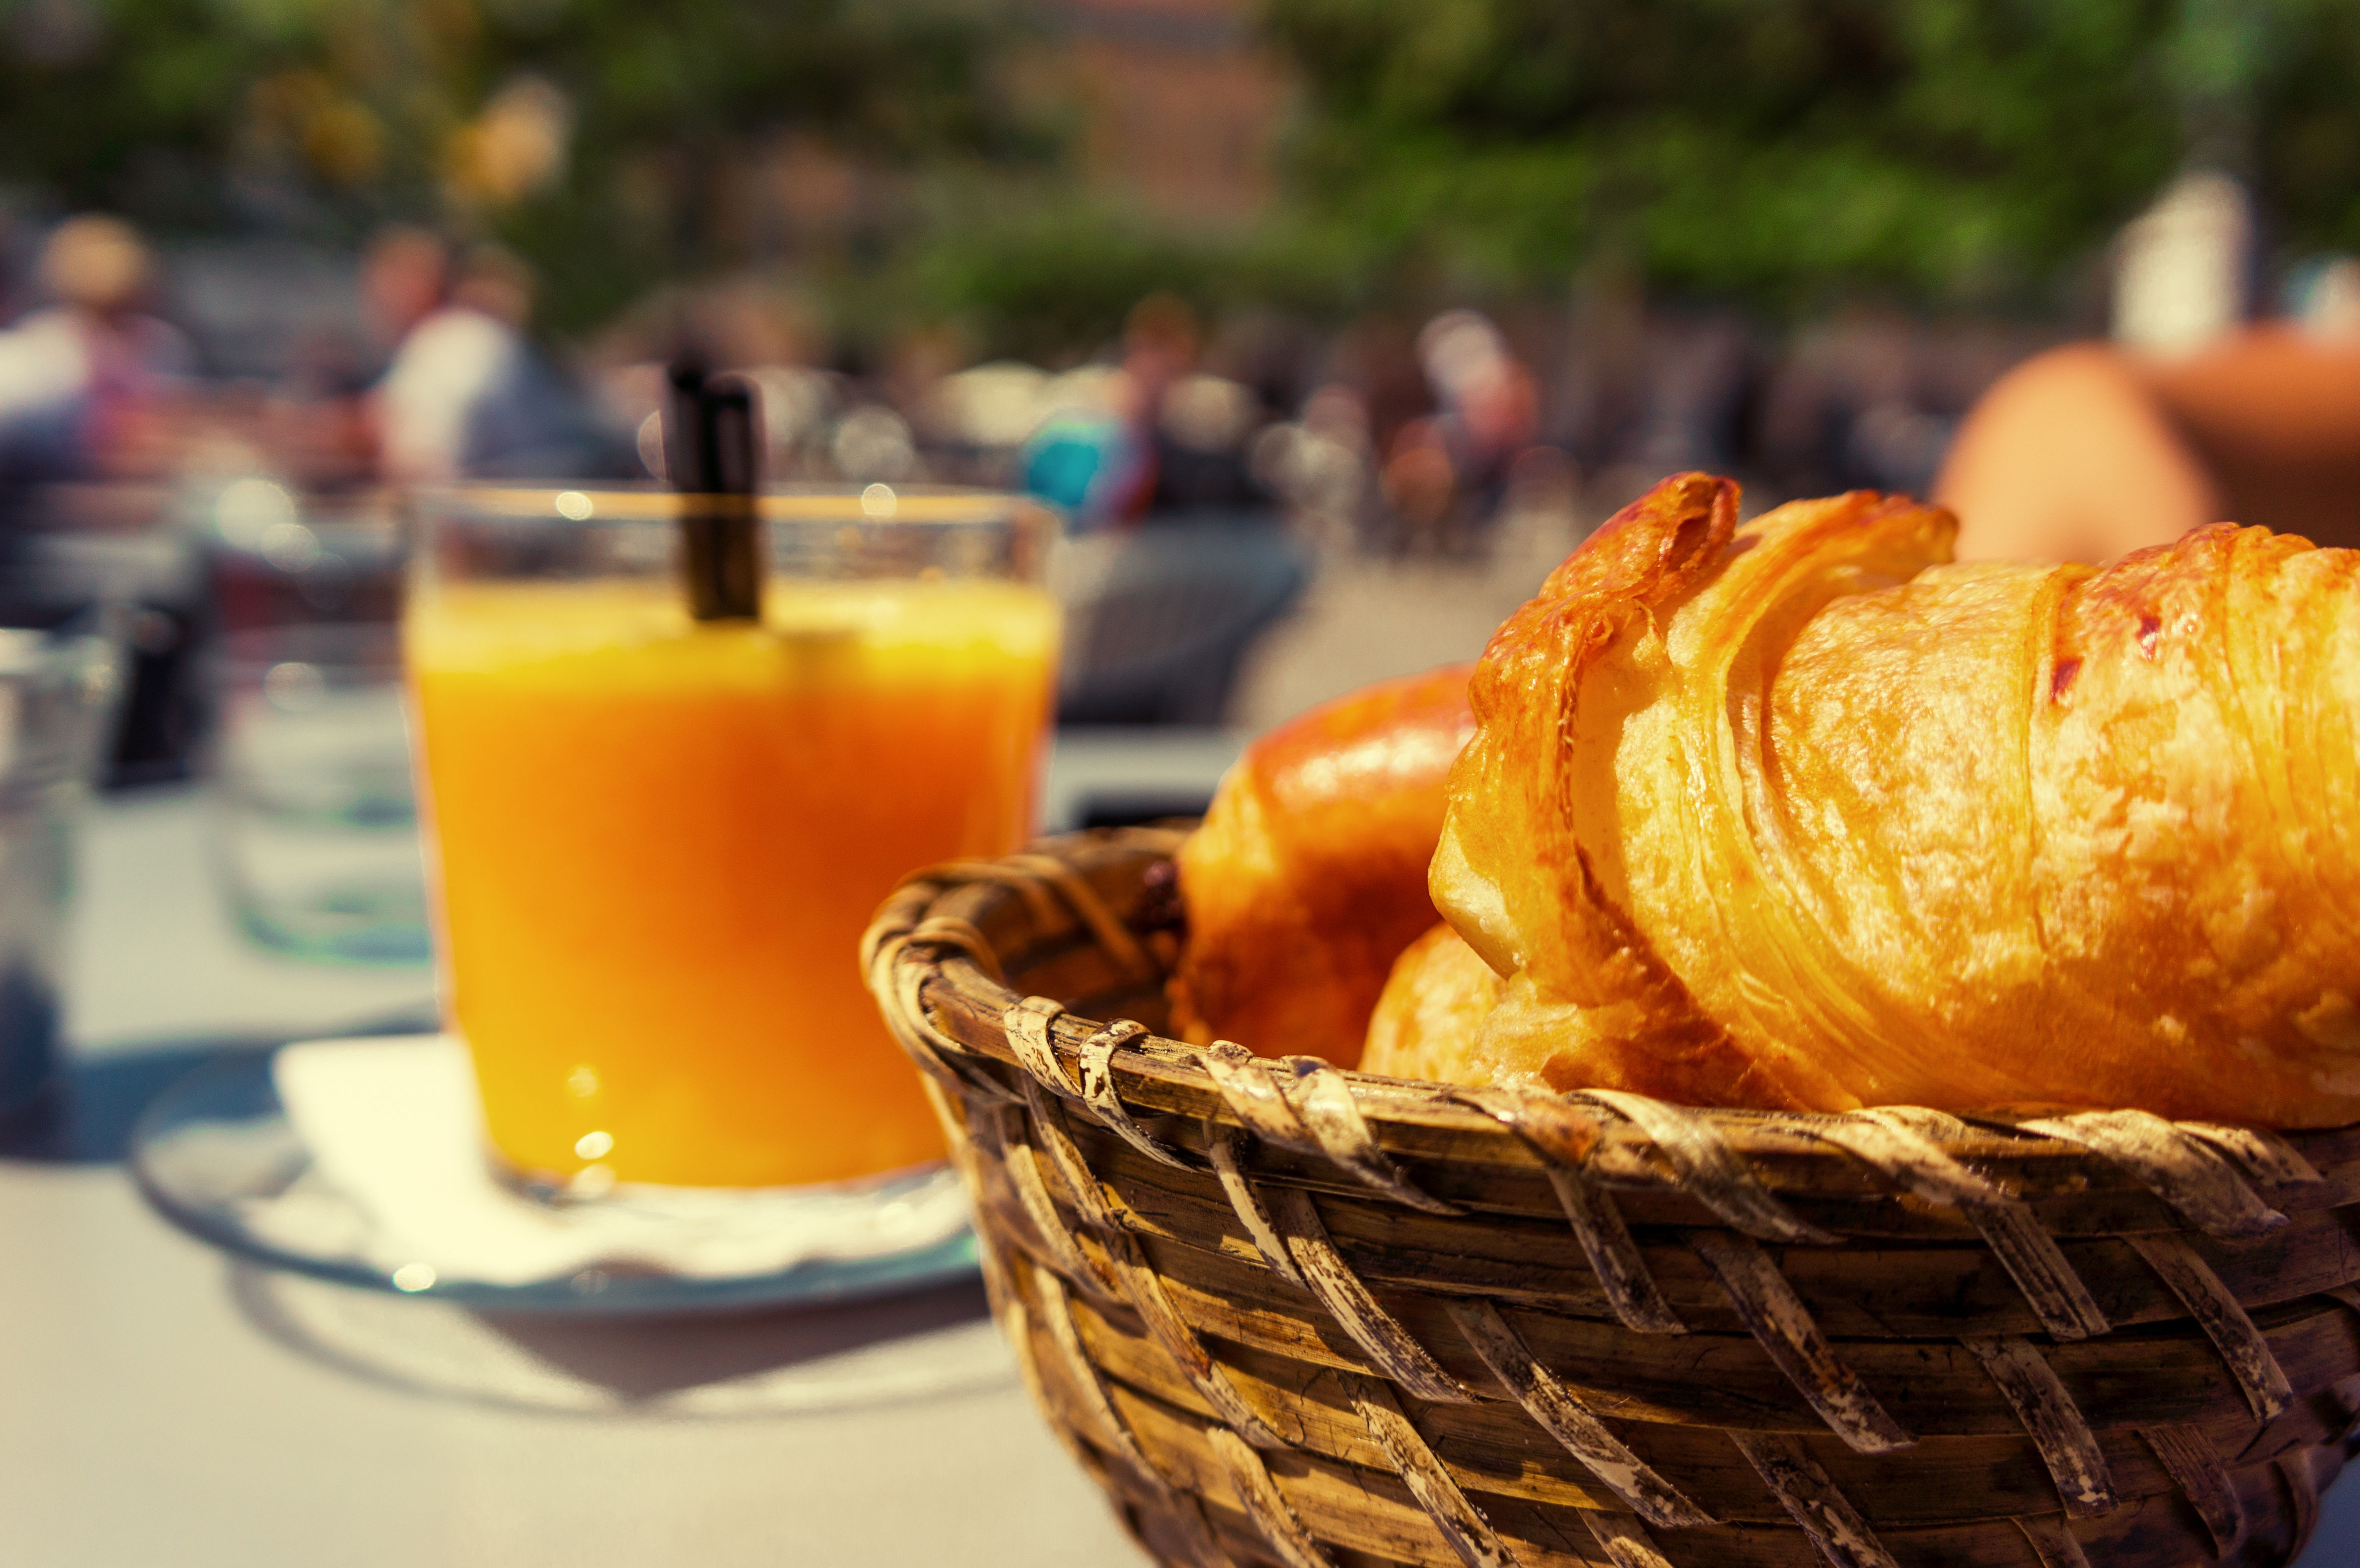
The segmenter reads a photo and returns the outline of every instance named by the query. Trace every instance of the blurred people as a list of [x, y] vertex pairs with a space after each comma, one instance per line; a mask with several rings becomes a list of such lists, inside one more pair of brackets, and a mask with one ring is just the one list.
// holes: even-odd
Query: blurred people
[[764, 434], [764, 473], [770, 481], [843, 478], [831, 450], [852, 391], [847, 376], [818, 366], [829, 351], [826, 333], [810, 301], [781, 278], [748, 273], [657, 289], [597, 332], [584, 353], [599, 416], [616, 430], [634, 432], [639, 463], [648, 474], [663, 475], [661, 409], [669, 397], [669, 365], [684, 355], [719, 372], [744, 376], [756, 385]]
[[1418, 361], [1415, 336], [1400, 320], [1381, 312], [1369, 312], [1348, 323], [1338, 334], [1332, 352], [1331, 380], [1353, 392], [1362, 408], [1371, 445], [1379, 452], [1390, 451], [1402, 426], [1435, 411], [1436, 398]]
[[1394, 551], [1433, 553], [1443, 549], [1452, 530], [1452, 515], [1459, 502], [1459, 476], [1441, 420], [1423, 416], [1399, 427], [1379, 474], [1380, 487], [1394, 525]]
[[1131, 400], [1130, 425], [1147, 468], [1137, 506], [1147, 515], [1266, 510], [1270, 499], [1252, 474], [1248, 447], [1267, 416], [1254, 390], [1238, 380], [1208, 372], [1203, 364], [1203, 342], [1196, 314], [1186, 302], [1171, 294], [1154, 294], [1135, 305], [1126, 322], [1122, 367]]
[[146, 310], [155, 284], [155, 257], [135, 229], [118, 219], [93, 214], [69, 219], [53, 230], [41, 252], [37, 280], [46, 303], [0, 334], [0, 477], [17, 483], [117, 475], [153, 469], [161, 459], [172, 404], [192, 368], [192, 354], [181, 333]]
[[1402, 547], [1462, 556], [1480, 548], [1500, 508], [1512, 463], [1535, 441], [1539, 426], [1536, 385], [1491, 321], [1470, 310], [1451, 310], [1436, 316], [1417, 335], [1416, 354], [1436, 407], [1433, 414], [1411, 419], [1396, 429], [1380, 475], [1384, 494], [1403, 526]]
[[308, 491], [331, 492], [367, 486], [377, 479], [377, 441], [372, 411], [373, 369], [365, 345], [350, 332], [316, 327], [300, 333], [289, 353], [287, 371], [273, 389], [264, 410], [263, 444], [272, 468]]
[[1170, 293], [1154, 293], [1135, 303], [1125, 320], [1119, 368], [1105, 385], [1096, 418], [1086, 408], [1069, 408], [1054, 412], [1028, 457], [1027, 471], [1058, 474], [1065, 489], [1073, 490], [1078, 478], [1089, 512], [1109, 520], [1134, 520], [1156, 506], [1165, 477], [1163, 419], [1169, 390], [1194, 369], [1199, 346], [1196, 315], [1187, 302]]
[[1368, 412], [1358, 393], [1347, 386], [1330, 383], [1310, 393], [1296, 421], [1271, 425], [1256, 437], [1250, 455], [1258, 477], [1268, 489], [1284, 498], [1298, 528], [1323, 549], [1341, 552], [1360, 544], [1372, 488]]
[[2238, 180], [2216, 170], [2199, 169], [2184, 173], [2166, 187], [2147, 211], [2125, 224], [2116, 239], [2110, 336], [2120, 344], [2160, 356], [2199, 350], [2235, 331], [2248, 315], [2254, 260], [2255, 218], [2250, 197]]
[[522, 259], [498, 247], [480, 246], [456, 266], [442, 241], [425, 231], [397, 227], [378, 236], [364, 260], [361, 283], [365, 305], [379, 331], [399, 346], [377, 392], [380, 469], [394, 483], [428, 483], [464, 477], [589, 477], [626, 473], [616, 441], [526, 335], [534, 282]]
[[1419, 338], [1420, 357], [1437, 394], [1448, 436], [1456, 455], [1463, 486], [1472, 494], [1495, 501], [1512, 461], [1533, 439], [1537, 427], [1537, 404], [1534, 379], [1513, 355], [1497, 326], [1479, 313], [1464, 310], [1446, 311], [1428, 323]]
[[1198, 371], [1179, 377], [1166, 387], [1153, 432], [1157, 480], [1149, 508], [1154, 513], [1240, 513], [1269, 508], [1270, 497], [1251, 469], [1251, 441], [1266, 421], [1266, 411], [1251, 387], [1224, 376]]

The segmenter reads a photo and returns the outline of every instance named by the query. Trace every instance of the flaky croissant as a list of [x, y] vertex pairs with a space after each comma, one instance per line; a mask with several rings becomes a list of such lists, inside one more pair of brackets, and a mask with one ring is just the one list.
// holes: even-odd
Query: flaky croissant
[[1175, 1029], [1200, 1043], [1222, 1037], [1266, 1053], [1304, 1052], [1349, 1067], [1359, 1060], [1369, 1018], [1397, 954], [1437, 920], [1427, 891], [1427, 870], [1442, 825], [1445, 779], [1473, 724], [1466, 695], [1470, 666], [1461, 664], [1378, 684], [1306, 713], [1258, 739], [1223, 779], [1206, 819], [1177, 855], [1189, 940], [1170, 988]]
[[2360, 1119], [2360, 555], [2223, 524], [2103, 568], [1947, 562], [1955, 523], [1946, 511], [1865, 493], [1788, 505], [1739, 528], [1734, 485], [1697, 474], [1668, 480], [1589, 539], [1491, 641], [1470, 689], [1480, 729], [1455, 768], [1431, 884], [1437, 905], [1492, 975], [1438, 936], [1405, 959], [1374, 1025], [1368, 1067], [1469, 1082], [1629, 1088], [1685, 1103], [1830, 1110], [1896, 1103], [1958, 1110], [2028, 1104], [2144, 1108], [2168, 1116], [2302, 1127]]

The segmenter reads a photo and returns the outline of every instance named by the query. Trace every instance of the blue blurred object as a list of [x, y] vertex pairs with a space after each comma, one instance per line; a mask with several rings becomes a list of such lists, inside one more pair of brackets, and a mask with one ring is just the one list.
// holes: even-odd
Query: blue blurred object
[[1076, 541], [1087, 552], [1067, 589], [1068, 644], [1058, 713], [1060, 724], [1212, 724], [1220, 723], [1242, 659], [1254, 641], [1291, 609], [1309, 580], [1306, 550], [1284, 532], [1274, 514], [1222, 513], [1159, 518], [1133, 532]]
[[1123, 421], [1110, 417], [1067, 413], [1051, 417], [1025, 444], [1019, 457], [1021, 485], [1029, 493], [1064, 508], [1076, 531], [1088, 531], [1117, 517], [1138, 488], [1143, 457], [1139, 441]]
[[2318, 334], [2331, 338], [2348, 334], [2360, 321], [2360, 257], [2338, 253], [2308, 257], [2290, 269], [2280, 293], [2285, 313]]

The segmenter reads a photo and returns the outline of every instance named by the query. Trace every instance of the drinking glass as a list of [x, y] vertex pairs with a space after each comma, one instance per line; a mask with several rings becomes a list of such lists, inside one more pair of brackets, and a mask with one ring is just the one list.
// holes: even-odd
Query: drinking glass
[[70, 833], [73, 810], [96, 768], [120, 684], [120, 652], [113, 628], [93, 614], [58, 630], [0, 629], [0, 1112], [16, 1110], [40, 1096], [54, 1074], [64, 905], [71, 884]]
[[220, 626], [232, 631], [296, 624], [392, 623], [397, 617], [403, 565], [403, 538], [399, 507], [389, 495], [372, 492], [331, 496], [302, 492], [261, 475], [247, 475], [223, 485], [199, 513], [213, 611]]
[[300, 957], [356, 963], [423, 964], [429, 956], [423, 874], [407, 733], [398, 629], [390, 623], [285, 625], [228, 634], [214, 654], [216, 852], [228, 900], [247, 935], [264, 946]]
[[405, 619], [406, 655], [422, 756], [446, 1014], [470, 1047], [495, 1159], [529, 1182], [587, 1195], [614, 1181], [749, 1188], [838, 1181], [937, 1159], [944, 1148], [917, 1079], [883, 1030], [858, 974], [858, 940], [874, 909], [903, 873], [934, 862], [1012, 851], [1028, 833], [1056, 666], [1059, 613], [1043, 583], [1054, 515], [1016, 496], [877, 486], [769, 493], [759, 499], [768, 576], [759, 620], [693, 621], [679, 574], [679, 500], [665, 492], [461, 488], [423, 495]]

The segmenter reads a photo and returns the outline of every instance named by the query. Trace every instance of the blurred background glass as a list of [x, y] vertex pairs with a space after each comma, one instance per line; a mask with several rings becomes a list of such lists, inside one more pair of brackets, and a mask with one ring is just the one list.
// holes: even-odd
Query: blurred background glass
[[369, 963], [421, 964], [430, 957], [423, 873], [405, 716], [399, 633], [389, 625], [283, 624], [224, 635], [212, 661], [216, 723], [213, 757], [218, 829], [215, 846], [223, 886], [243, 931], [266, 947], [299, 956]]
[[52, 629], [0, 628], [0, 1114], [18, 1109], [38, 1097], [51, 1080], [60, 1017], [60, 999], [65, 904], [71, 887], [71, 821], [95, 768], [118, 687], [117, 647], [104, 618], [86, 615]]
[[252, 473], [229, 479], [191, 475], [181, 485], [179, 527], [202, 567], [206, 682], [201, 702], [205, 740], [194, 760], [213, 779], [217, 877], [240, 931], [268, 952], [304, 959], [380, 964], [424, 964], [430, 951], [397, 628], [406, 553], [399, 506], [381, 489], [310, 490]]
[[298, 494], [267, 478], [247, 475], [191, 497], [198, 515], [197, 535], [206, 564], [211, 611], [217, 627], [225, 633], [311, 622], [392, 625], [398, 618], [406, 546], [399, 510], [392, 497], [380, 492], [343, 495]]

